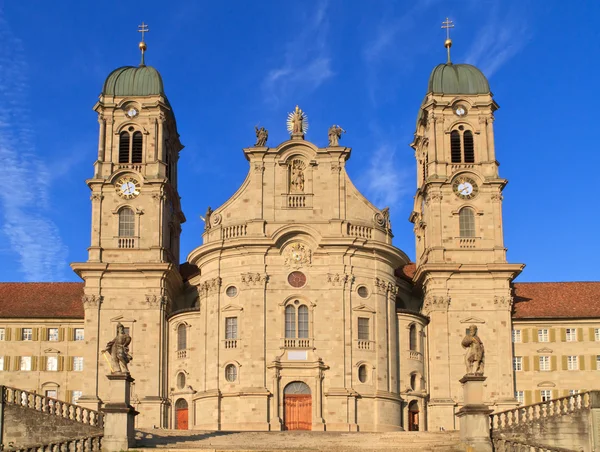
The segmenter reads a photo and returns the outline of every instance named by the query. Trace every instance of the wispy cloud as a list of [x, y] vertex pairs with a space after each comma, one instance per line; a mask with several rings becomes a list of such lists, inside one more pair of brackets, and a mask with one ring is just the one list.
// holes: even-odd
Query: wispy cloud
[[327, 44], [327, 37], [329, 26], [329, 22], [326, 14], [328, 5], [326, 1], [321, 1], [314, 13], [286, 45], [286, 49], [281, 64], [269, 70], [264, 79], [262, 85], [263, 90], [270, 101], [279, 101], [284, 93], [289, 93], [300, 89], [305, 92], [314, 90], [320, 86], [327, 80], [335, 75], [332, 66], [332, 62]]
[[474, 39], [465, 61], [476, 66], [489, 78], [521, 50], [527, 43], [531, 36], [530, 32], [520, 12], [512, 10], [501, 16], [497, 6], [490, 10], [488, 20], [484, 23]]
[[26, 108], [28, 83], [26, 75], [28, 70], [23, 54], [22, 43], [11, 31], [0, 9], [0, 106], [0, 155], [2, 178], [6, 188], [0, 192], [0, 201], [3, 215], [0, 226], [2, 231], [8, 239], [12, 251], [19, 256], [20, 270], [27, 281], [42, 280], [61, 280], [66, 266], [67, 248], [63, 243], [56, 225], [44, 213], [47, 209], [48, 192], [51, 178], [42, 161], [35, 156], [33, 141], [34, 133], [29, 120], [29, 112]]

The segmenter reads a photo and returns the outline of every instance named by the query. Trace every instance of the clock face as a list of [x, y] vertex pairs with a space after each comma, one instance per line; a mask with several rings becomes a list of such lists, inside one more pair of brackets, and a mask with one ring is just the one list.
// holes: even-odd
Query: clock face
[[128, 117], [132, 118], [137, 116], [138, 115], [138, 111], [137, 109], [132, 107], [132, 108], [129, 109], [126, 114], [127, 114]]
[[460, 106], [455, 107], [454, 111], [457, 116], [461, 117], [466, 115], [467, 113], [467, 111], [465, 107], [461, 105], [458, 105]]
[[459, 198], [464, 199], [469, 199], [473, 198], [477, 195], [478, 191], [478, 187], [476, 183], [473, 179], [466, 177], [457, 177], [453, 183], [453, 189], [455, 193]]
[[115, 186], [117, 192], [122, 198], [127, 199], [131, 199], [136, 197], [140, 194], [140, 190], [141, 186], [139, 181], [134, 178], [130, 176], [124, 176], [118, 180]]

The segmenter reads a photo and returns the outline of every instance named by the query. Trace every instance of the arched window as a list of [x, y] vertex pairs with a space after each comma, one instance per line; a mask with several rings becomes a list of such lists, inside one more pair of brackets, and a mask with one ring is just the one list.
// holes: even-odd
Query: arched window
[[474, 163], [474, 143], [472, 131], [466, 130], [463, 135], [464, 159], [464, 163]]
[[309, 338], [309, 315], [308, 306], [303, 305], [298, 308], [298, 338]]
[[466, 207], [461, 209], [459, 213], [459, 221], [460, 237], [463, 238], [475, 237], [475, 218], [473, 208]]
[[288, 305], [285, 309], [285, 338], [296, 338], [296, 310], [294, 306]]
[[177, 332], [177, 350], [186, 350], [187, 348], [187, 326], [184, 324], [182, 324], [178, 327]]
[[119, 213], [119, 237], [135, 237], [135, 215], [132, 209], [128, 208], [123, 208]]
[[417, 329], [415, 324], [411, 324], [410, 326], [409, 333], [409, 349], [412, 351], [417, 351]]
[[451, 132], [451, 159], [452, 163], [461, 163], [462, 159], [461, 158], [461, 143], [459, 131], [455, 130]]
[[413, 374], [410, 375], [410, 387], [413, 391], [417, 389], [416, 385], [417, 379], [417, 375], [413, 373]]
[[129, 163], [130, 136], [130, 135], [127, 131], [123, 131], [120, 135], [119, 148], [119, 163]]
[[138, 131], [139, 132], [134, 132], [132, 142], [132, 163], [141, 163], [142, 161], [143, 140], [142, 133]]
[[229, 382], [233, 382], [237, 380], [237, 367], [233, 364], [228, 364], [226, 367], [225, 372], [225, 376], [227, 381]]
[[309, 308], [305, 305], [296, 306], [291, 304], [285, 307], [285, 338], [297, 338], [302, 339], [309, 338]]
[[183, 389], [186, 383], [186, 377], [184, 373], [182, 372], [180, 372], [177, 376], [177, 386], [179, 389]]
[[367, 366], [364, 364], [363, 364], [359, 366], [358, 371], [358, 378], [361, 383], [365, 383], [367, 380], [368, 374], [367, 370]]

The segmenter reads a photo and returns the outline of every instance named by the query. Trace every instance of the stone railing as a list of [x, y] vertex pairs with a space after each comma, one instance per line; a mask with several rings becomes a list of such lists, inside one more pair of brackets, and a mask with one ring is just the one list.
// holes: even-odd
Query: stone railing
[[458, 171], [465, 170], [471, 170], [473, 169], [475, 165], [473, 164], [452, 164], [451, 167], [451, 173], [454, 173]]
[[525, 442], [509, 439], [492, 438], [492, 443], [494, 448], [494, 452], [578, 452], [573, 449], [569, 449], [552, 446], [547, 446], [530, 442]]
[[247, 226], [244, 222], [244, 224], [240, 224], [236, 225], [226, 226], [222, 228], [222, 239], [228, 239], [246, 236], [247, 232]]
[[413, 350], [409, 350], [409, 359], [420, 361], [424, 360], [423, 359], [422, 355], [420, 352]]
[[473, 249], [477, 248], [479, 240], [477, 237], [472, 237], [468, 238], [464, 237], [466, 238], [458, 238], [457, 240], [458, 244], [458, 248], [463, 249]]
[[590, 407], [590, 392], [583, 392], [581, 393], [531, 405], [520, 407], [505, 411], [491, 414], [490, 417], [491, 428], [493, 432], [509, 429], [525, 424], [555, 416], [571, 415], [573, 413], [586, 409]]
[[227, 349], [232, 349], [237, 348], [237, 345], [238, 339], [225, 339], [224, 342], [224, 348]]
[[371, 341], [369, 340], [359, 340], [361, 339], [357, 340], [357, 348], [360, 350], [370, 350], [371, 348]]
[[69, 403], [23, 390], [6, 386], [0, 386], [0, 390], [3, 404], [8, 405], [15, 405], [56, 416], [76, 422], [100, 428], [104, 428], [104, 414], [102, 413]]
[[372, 238], [372, 228], [366, 226], [356, 225], [348, 223], [348, 235], [361, 238], [370, 239]]
[[187, 350], [185, 349], [181, 349], [183, 350], [177, 350], [176, 357], [177, 355], [177, 359], [183, 359], [187, 358]]
[[308, 338], [283, 338], [283, 347], [286, 348], [307, 349], [312, 348], [312, 339]]
[[120, 170], [123, 169], [127, 169], [136, 171], [141, 173], [142, 171], [143, 165], [141, 164], [136, 164], [122, 163], [118, 165], [118, 169]]
[[120, 249], [134, 249], [136, 246], [136, 238], [134, 237], [121, 237], [117, 238], [117, 247]]
[[102, 434], [92, 436], [51, 442], [44, 444], [38, 444], [15, 448], [8, 446], [4, 448], [4, 452], [75, 452], [100, 451], [102, 448]]

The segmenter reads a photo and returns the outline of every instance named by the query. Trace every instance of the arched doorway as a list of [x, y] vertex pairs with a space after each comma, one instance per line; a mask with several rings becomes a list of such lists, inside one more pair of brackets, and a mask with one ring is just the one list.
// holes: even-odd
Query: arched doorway
[[186, 430], [188, 429], [188, 402], [184, 399], [177, 399], [175, 406], [175, 429]]
[[417, 401], [410, 401], [408, 409], [408, 431], [419, 431], [419, 407]]
[[288, 384], [284, 389], [284, 430], [311, 430], [312, 426], [312, 398], [310, 389], [305, 383], [296, 381]]

